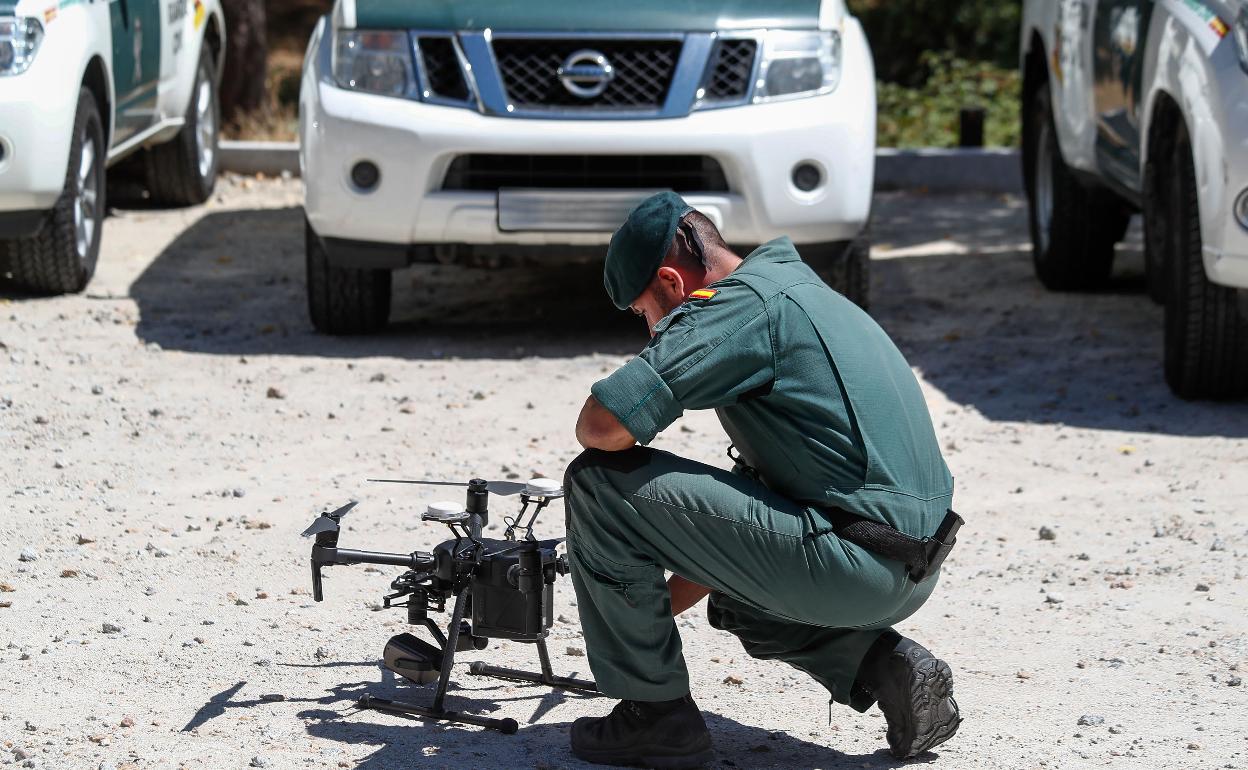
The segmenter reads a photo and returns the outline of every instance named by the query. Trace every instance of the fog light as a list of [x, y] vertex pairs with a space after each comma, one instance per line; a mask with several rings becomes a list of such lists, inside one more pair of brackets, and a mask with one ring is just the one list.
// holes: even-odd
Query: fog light
[[821, 185], [823, 180], [823, 175], [819, 168], [813, 164], [804, 162], [794, 167], [792, 174], [792, 182], [797, 189], [803, 192], [811, 192]]
[[1248, 231], [1248, 187], [1239, 194], [1234, 207], [1234, 214], [1237, 221], [1242, 228]]
[[376, 164], [370, 161], [360, 161], [353, 166], [351, 170], [351, 179], [354, 185], [361, 191], [370, 191], [376, 187], [380, 178], [380, 171]]

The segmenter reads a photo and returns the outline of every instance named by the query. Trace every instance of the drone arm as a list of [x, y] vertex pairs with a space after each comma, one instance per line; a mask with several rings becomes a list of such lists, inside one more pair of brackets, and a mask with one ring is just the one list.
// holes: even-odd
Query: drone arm
[[323, 598], [321, 568], [328, 565], [377, 564], [398, 566], [421, 570], [433, 569], [434, 557], [430, 554], [419, 551], [407, 554], [365, 551], [317, 545], [313, 545], [311, 559], [313, 591], [314, 600], [320, 602]]

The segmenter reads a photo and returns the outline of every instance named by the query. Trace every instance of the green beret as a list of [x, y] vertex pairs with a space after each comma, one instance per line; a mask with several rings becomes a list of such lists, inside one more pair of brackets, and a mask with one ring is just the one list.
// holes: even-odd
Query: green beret
[[677, 194], [669, 191], [655, 194], [644, 200], [631, 211], [624, 223], [611, 237], [604, 268], [604, 286], [613, 303], [620, 310], [628, 308], [650, 283], [668, 251], [681, 219], [693, 209]]

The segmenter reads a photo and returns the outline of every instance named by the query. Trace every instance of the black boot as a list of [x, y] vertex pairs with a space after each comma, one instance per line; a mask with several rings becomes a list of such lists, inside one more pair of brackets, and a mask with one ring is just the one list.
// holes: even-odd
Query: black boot
[[890, 631], [883, 635], [873, 646], [861, 665], [857, 684], [874, 696], [887, 721], [887, 738], [892, 756], [901, 759], [911, 758], [946, 741], [955, 734], [961, 722], [958, 707], [952, 696], [952, 674], [948, 665], [917, 643]]
[[573, 753], [580, 759], [597, 764], [636, 766], [654, 768], [690, 768], [699, 767], [713, 758], [710, 735], [700, 712], [690, 695], [679, 699], [661, 702], [621, 701], [607, 716], [598, 718], [583, 717], [576, 720], [571, 727], [571, 745]]

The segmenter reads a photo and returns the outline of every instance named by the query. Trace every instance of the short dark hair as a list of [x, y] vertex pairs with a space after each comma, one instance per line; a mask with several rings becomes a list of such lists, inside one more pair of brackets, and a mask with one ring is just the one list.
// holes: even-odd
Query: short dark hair
[[663, 263], [681, 265], [689, 269], [709, 270], [718, 260], [722, 252], [731, 252], [713, 221], [695, 209], [682, 218]]

